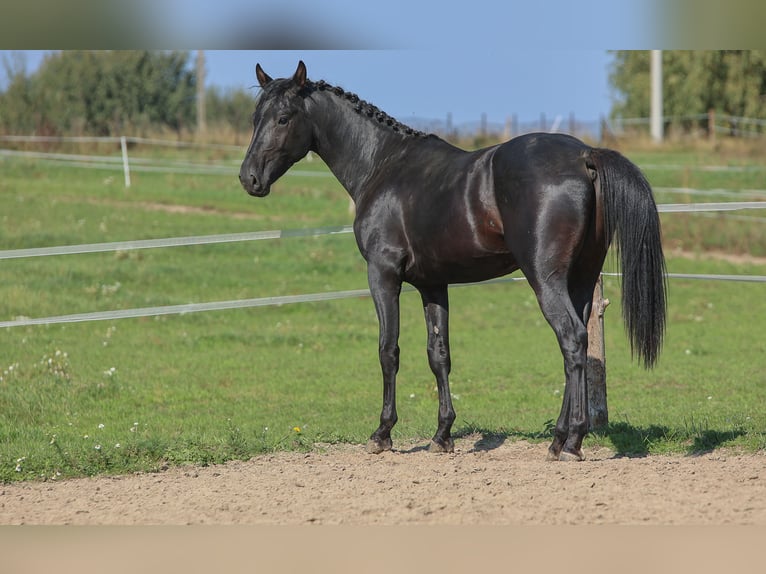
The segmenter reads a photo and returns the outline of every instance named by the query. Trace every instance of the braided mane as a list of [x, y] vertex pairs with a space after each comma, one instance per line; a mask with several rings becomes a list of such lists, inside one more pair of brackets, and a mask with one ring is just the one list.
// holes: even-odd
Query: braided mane
[[311, 81], [307, 82], [304, 88], [309, 94], [315, 91], [328, 92], [351, 103], [355, 112], [372, 119], [383, 125], [387, 125], [395, 132], [416, 137], [426, 137], [429, 135], [424, 132], [416, 130], [400, 122], [387, 114], [374, 105], [362, 99], [357, 95], [353, 93], [345, 91], [343, 88], [329, 84], [323, 80], [320, 80], [315, 82]]

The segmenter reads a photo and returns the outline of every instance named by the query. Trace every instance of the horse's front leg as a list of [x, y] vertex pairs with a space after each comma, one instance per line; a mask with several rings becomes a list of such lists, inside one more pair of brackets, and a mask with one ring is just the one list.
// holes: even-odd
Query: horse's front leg
[[439, 399], [438, 427], [429, 447], [430, 452], [454, 452], [454, 444], [451, 434], [451, 428], [455, 418], [455, 412], [452, 403], [448, 378], [451, 368], [448, 323], [448, 286], [441, 286], [432, 288], [420, 288], [424, 311], [428, 337], [427, 350], [430, 367], [436, 379]]
[[371, 263], [368, 267], [368, 279], [380, 326], [379, 345], [379, 356], [383, 379], [383, 405], [380, 417], [380, 425], [372, 434], [367, 445], [367, 451], [374, 454], [392, 449], [391, 430], [397, 421], [396, 400], [396, 377], [399, 367], [399, 297], [401, 290], [401, 280], [395, 272]]

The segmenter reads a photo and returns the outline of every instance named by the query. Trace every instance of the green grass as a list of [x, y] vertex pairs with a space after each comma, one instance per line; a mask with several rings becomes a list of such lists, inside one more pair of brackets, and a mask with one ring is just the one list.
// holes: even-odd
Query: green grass
[[[210, 464], [276, 450], [309, 448], [318, 443], [364, 442], [377, 423], [382, 393], [377, 355], [377, 323], [370, 299], [348, 300], [152, 318], [0, 329], [0, 481], [123, 473], [185, 463]], [[658, 368], [647, 373], [631, 361], [619, 314], [619, 282], [606, 279], [606, 296], [615, 301], [606, 314], [610, 426], [587, 438], [586, 447], [600, 444], [629, 455], [663, 452], [693, 453], [726, 447], [754, 450], [766, 448], [766, 346], [759, 318], [766, 316], [766, 298], [761, 284], [671, 280], [667, 342]], [[5, 160], [0, 185], [0, 249], [160, 237], [348, 224], [348, 197], [317, 161], [299, 168], [321, 172], [315, 177], [286, 176], [265, 200], [249, 199], [233, 178], [137, 173], [128, 191], [106, 172]], [[359, 288], [366, 287], [365, 266], [350, 235], [2, 261], [0, 319]], [[456, 433], [547, 441], [562, 398], [563, 374], [559, 350], [528, 286], [518, 283], [452, 289], [452, 386], [457, 412]], [[398, 386], [399, 420], [393, 440], [428, 439], [436, 428], [437, 400], [432, 376], [427, 366], [422, 311], [417, 293], [402, 295], [402, 361]], [[766, 274], [766, 266], [701, 259], [670, 258], [669, 269], [676, 272]], [[743, 186], [765, 188], [763, 181], [747, 181]], [[667, 236], [665, 241], [684, 240], [683, 234]], [[741, 231], [763, 224], [739, 224]]]

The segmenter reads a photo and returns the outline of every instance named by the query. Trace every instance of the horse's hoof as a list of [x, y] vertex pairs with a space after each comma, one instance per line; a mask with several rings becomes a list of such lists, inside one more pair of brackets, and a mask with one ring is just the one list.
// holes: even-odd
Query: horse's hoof
[[454, 442], [451, 437], [445, 444], [441, 444], [441, 443], [434, 440], [431, 441], [429, 447], [429, 452], [434, 453], [454, 453]]
[[565, 451], [561, 451], [558, 456], [558, 461], [569, 462], [577, 462], [585, 460], [585, 457], [581, 450], [575, 453]]
[[370, 439], [367, 443], [366, 447], [366, 451], [371, 454], [379, 454], [385, 451], [390, 451], [392, 448], [392, 440], [389, 438], [382, 440]]
[[546, 455], [546, 461], [559, 461], [559, 457], [560, 453], [549, 449]]

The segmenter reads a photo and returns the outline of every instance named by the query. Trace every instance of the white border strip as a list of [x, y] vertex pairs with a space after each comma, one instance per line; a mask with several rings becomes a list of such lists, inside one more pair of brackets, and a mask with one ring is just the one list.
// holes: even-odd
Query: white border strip
[[671, 213], [678, 212], [693, 212], [730, 211], [754, 209], [766, 209], [766, 201], [755, 201], [753, 202], [721, 202], [699, 203], [663, 204], [657, 205], [658, 211], [662, 213], [667, 212]]
[[132, 318], [211, 311], [290, 304], [297, 303], [322, 301], [369, 296], [371, 292], [367, 289], [357, 290], [282, 296], [237, 300], [141, 308], [74, 314], [40, 318], [34, 318], [20, 317], [13, 320], [0, 322], [0, 328], [37, 325], [43, 325]]
[[20, 249], [0, 251], [0, 260], [17, 258], [119, 251], [155, 248], [211, 244], [297, 237], [305, 237], [352, 233], [352, 225], [309, 229], [278, 230], [211, 235], [124, 241], [116, 242]]

